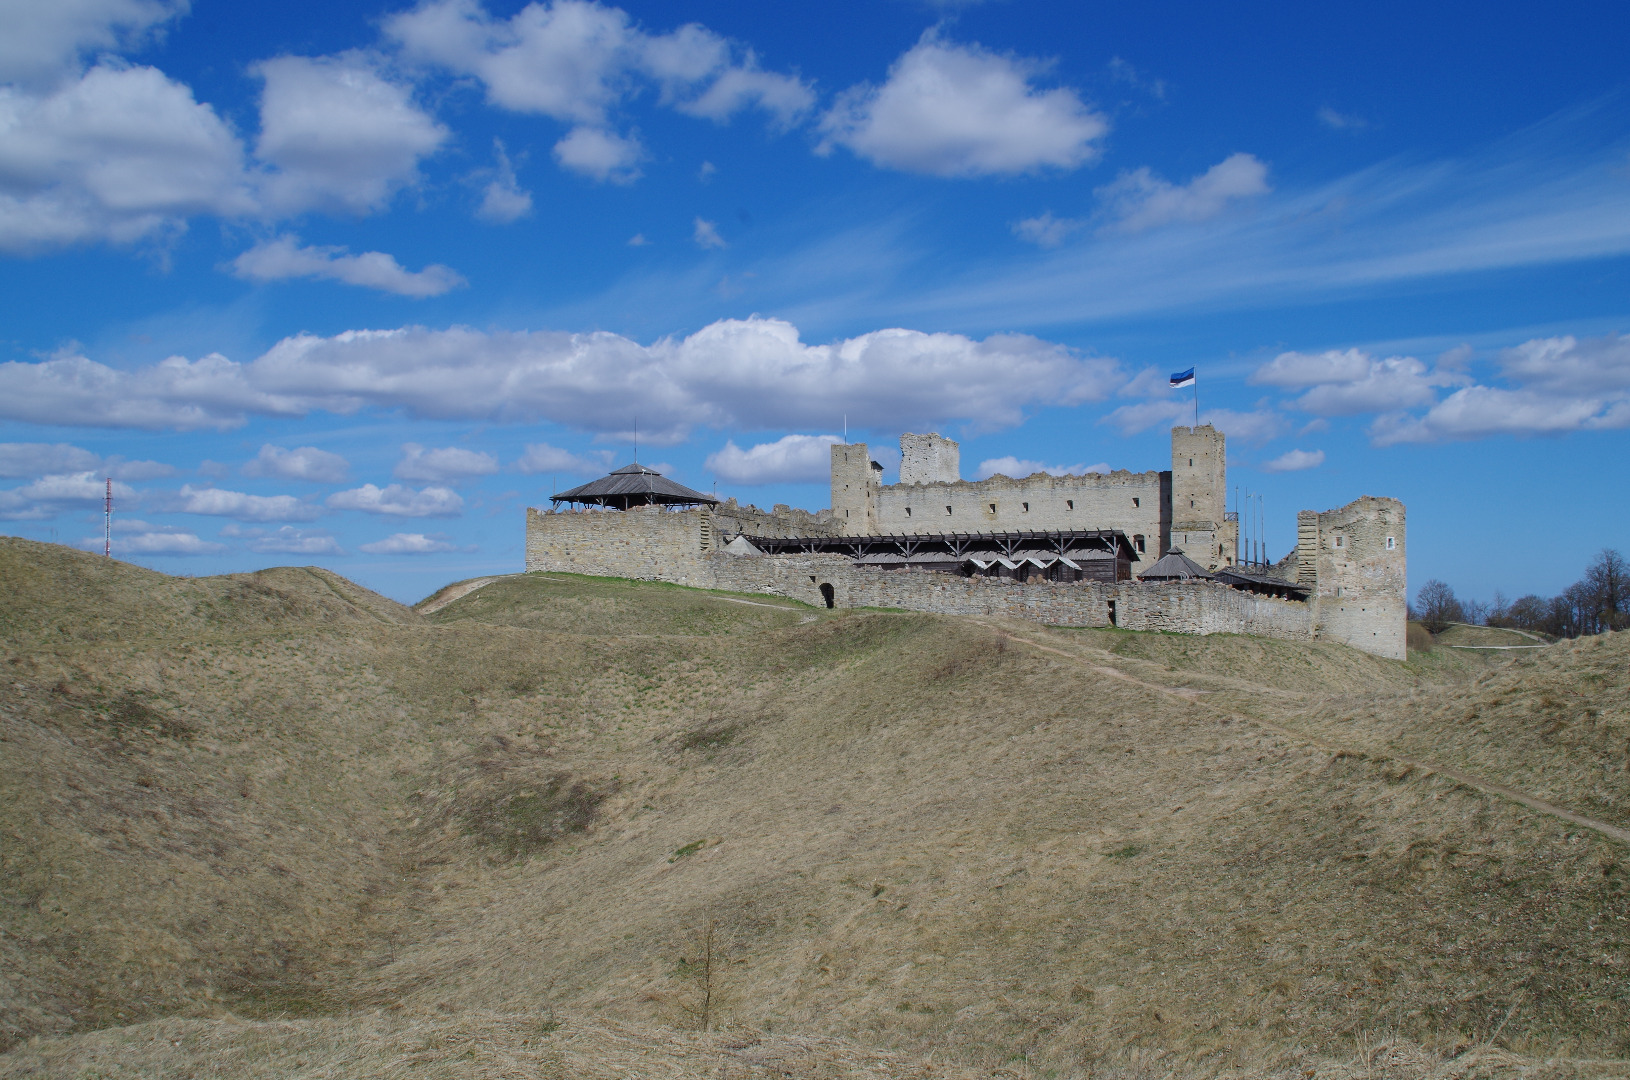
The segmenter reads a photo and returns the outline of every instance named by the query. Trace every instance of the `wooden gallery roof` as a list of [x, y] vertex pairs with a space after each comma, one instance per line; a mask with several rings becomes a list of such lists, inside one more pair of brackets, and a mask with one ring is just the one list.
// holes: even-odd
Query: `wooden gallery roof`
[[632, 507], [648, 505], [717, 505], [719, 500], [679, 484], [636, 462], [615, 470], [605, 477], [551, 496], [551, 503], [575, 503], [599, 505], [625, 510]]

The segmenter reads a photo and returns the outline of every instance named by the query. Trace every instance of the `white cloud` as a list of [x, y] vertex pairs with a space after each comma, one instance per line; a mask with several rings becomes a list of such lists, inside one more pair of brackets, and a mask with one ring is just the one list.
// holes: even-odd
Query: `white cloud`
[[4, 34], [0, 34], [0, 83], [43, 84], [78, 72], [81, 53], [133, 46], [157, 26], [188, 12], [189, 0], [9, 0], [3, 6]]
[[1123, 173], [1112, 183], [1096, 189], [1107, 214], [1114, 220], [1113, 229], [1124, 232], [1137, 232], [1176, 222], [1194, 223], [1207, 220], [1220, 214], [1231, 200], [1264, 195], [1272, 190], [1266, 181], [1267, 167], [1251, 154], [1235, 153], [1185, 185], [1174, 185], [1156, 176], [1146, 167]]
[[1501, 353], [1499, 359], [1500, 371], [1506, 378], [1536, 390], [1554, 394], [1598, 395], [1630, 390], [1630, 339], [1616, 334], [1608, 334], [1599, 338], [1580, 340], [1571, 335], [1531, 340]]
[[636, 137], [624, 137], [603, 129], [581, 126], [575, 128], [554, 145], [553, 154], [562, 167], [603, 182], [630, 183], [640, 175], [637, 165], [645, 158], [645, 151]]
[[1048, 168], [1073, 169], [1096, 158], [1109, 127], [1106, 117], [1089, 109], [1071, 88], [1040, 89], [1032, 81], [1044, 71], [1036, 61], [994, 54], [975, 45], [962, 46], [946, 42], [932, 30], [894, 62], [882, 87], [863, 83], [844, 92], [821, 120], [823, 153], [838, 144], [883, 167], [947, 177], [1021, 174]]
[[1469, 386], [1456, 391], [1420, 416], [1403, 413], [1384, 414], [1372, 423], [1370, 433], [1377, 445], [1473, 439], [1504, 435], [1528, 436], [1565, 434], [1577, 431], [1630, 428], [1630, 399], [1623, 394], [1573, 397], [1543, 394], [1524, 389], [1513, 390], [1486, 386]]
[[70, 444], [18, 443], [0, 443], [0, 477], [39, 477], [45, 475], [92, 471], [99, 469], [101, 460], [98, 455]]
[[1355, 114], [1344, 114], [1328, 106], [1324, 106], [1317, 110], [1316, 117], [1323, 126], [1336, 130], [1362, 130], [1373, 126], [1369, 121]]
[[177, 512], [229, 517], [244, 521], [268, 522], [277, 521], [303, 521], [315, 519], [322, 513], [320, 508], [290, 495], [261, 496], [210, 487], [197, 487], [185, 484], [179, 491], [177, 501], [170, 509]]
[[418, 491], [400, 484], [393, 484], [380, 488], [370, 483], [358, 488], [331, 494], [325, 502], [329, 508], [341, 510], [354, 510], [378, 515], [408, 517], [455, 517], [462, 512], [463, 500], [457, 493], [443, 486], [428, 486]]
[[283, 56], [257, 63], [250, 71], [264, 80], [256, 155], [278, 170], [263, 181], [263, 196], [268, 206], [287, 213], [318, 209], [359, 214], [382, 208], [397, 190], [417, 180], [419, 159], [434, 152], [449, 137], [449, 131], [411, 103], [411, 87], [385, 79], [371, 58], [358, 52], [322, 57]]
[[375, 251], [350, 256], [344, 247], [299, 246], [296, 236], [284, 235], [262, 243], [239, 255], [231, 265], [236, 276], [258, 283], [300, 278], [328, 279], [416, 298], [434, 297], [467, 284], [464, 278], [445, 265], [432, 264], [417, 272], [407, 271], [392, 255]]
[[526, 445], [524, 454], [513, 464], [517, 470], [526, 474], [557, 473], [581, 473], [602, 472], [609, 468], [612, 458], [611, 451], [598, 451], [585, 456], [544, 443]]
[[1292, 449], [1262, 466], [1263, 471], [1276, 473], [1306, 470], [1318, 467], [1326, 460], [1324, 450], [1306, 451], [1299, 449]]
[[40, 97], [15, 87], [0, 86], [0, 250], [19, 252], [93, 241], [126, 243], [179, 231], [189, 216], [203, 212], [238, 217], [258, 207], [246, 174], [240, 141], [209, 106], [195, 101], [190, 89], [153, 68], [102, 65]]
[[460, 550], [458, 546], [442, 538], [418, 533], [397, 533], [383, 540], [360, 545], [360, 550], [372, 554], [431, 554]]
[[1308, 388], [1295, 402], [1296, 407], [1316, 415], [1342, 415], [1414, 408], [1435, 402], [1438, 388], [1467, 382], [1465, 375], [1452, 371], [1433, 371], [1415, 357], [1397, 356], [1380, 358], [1356, 348], [1311, 354], [1289, 351], [1258, 367], [1249, 379], [1251, 383], [1293, 389]]
[[1010, 455], [982, 461], [973, 475], [977, 481], [999, 474], [1012, 478], [1024, 478], [1041, 472], [1053, 476], [1080, 475], [1091, 473], [1109, 473], [1111, 470], [1107, 463], [1064, 465], [1047, 465], [1037, 460], [1022, 459]]
[[[572, 0], [529, 4], [509, 19], [493, 18], [477, 0], [431, 0], [385, 21], [385, 32], [410, 60], [480, 79], [491, 104], [513, 111], [540, 114], [579, 126], [556, 150], [563, 165], [583, 172], [591, 135], [606, 136], [615, 108], [651, 84], [657, 88], [659, 101], [684, 113], [723, 122], [744, 109], [758, 107], [785, 129], [814, 106], [814, 92], [798, 77], [765, 72], [751, 51], [739, 49], [709, 29], [692, 23], [666, 34], [651, 34], [636, 26], [622, 9]], [[607, 148], [603, 143], [593, 160], [604, 161]], [[623, 177], [634, 161], [623, 157]], [[596, 175], [616, 177], [610, 169]]]
[[663, 338], [647, 346], [613, 333], [487, 332], [468, 328], [349, 331], [328, 338], [305, 334], [285, 339], [250, 364], [212, 354], [195, 362], [177, 357], [146, 367], [120, 371], [77, 356], [0, 364], [0, 417], [37, 423], [182, 429], [231, 428], [253, 415], [297, 416], [320, 410], [348, 415], [364, 408], [400, 409], [416, 417], [507, 422], [549, 421], [604, 434], [628, 432], [635, 416], [652, 442], [678, 440], [694, 426], [798, 429], [816, 427], [845, 412], [855, 425], [884, 427], [912, 421], [966, 422], [981, 430], [1018, 423], [1032, 405], [1074, 405], [1106, 398], [1125, 381], [1119, 363], [1025, 335], [998, 334], [980, 341], [956, 334], [885, 329], [825, 345], [803, 344], [795, 327], [779, 319], [755, 318], [717, 321], [682, 339]]
[[1061, 245], [1070, 235], [1084, 227], [1085, 222], [1076, 219], [1058, 218], [1047, 211], [1037, 217], [1020, 220], [1012, 225], [1013, 233], [1020, 238], [1044, 248], [1055, 248]]
[[820, 483], [830, 479], [830, 446], [842, 441], [837, 435], [814, 435], [790, 434], [772, 443], [758, 444], [744, 450], [728, 439], [724, 447], [707, 458], [703, 466], [726, 482], [749, 485], [772, 483]]
[[221, 536], [237, 535], [249, 538], [248, 549], [254, 552], [268, 554], [323, 555], [344, 555], [344, 550], [333, 535], [324, 530], [300, 529], [286, 525], [272, 532], [257, 529], [236, 531], [223, 528]]
[[720, 249], [727, 246], [717, 229], [716, 223], [696, 217], [694, 221], [693, 240], [700, 247], [707, 249]]
[[456, 447], [437, 448], [427, 450], [419, 444], [407, 443], [402, 446], [402, 457], [393, 471], [395, 478], [411, 481], [437, 483], [447, 483], [495, 473], [499, 470], [498, 460], [490, 454]]
[[[1173, 397], [1163, 400], [1158, 399], [1120, 407], [1103, 417], [1097, 422], [1115, 425], [1124, 435], [1131, 435], [1153, 427], [1187, 425], [1194, 423], [1192, 402]], [[1266, 409], [1258, 409], [1244, 412], [1225, 409], [1201, 409], [1200, 423], [1213, 425], [1234, 440], [1250, 443], [1264, 442], [1286, 432], [1290, 425], [1282, 414]]]
[[497, 165], [485, 175], [490, 178], [483, 189], [482, 202], [476, 213], [477, 217], [494, 223], [507, 224], [530, 215], [533, 209], [532, 194], [519, 186], [515, 170], [502, 142], [494, 139]]
[[348, 478], [349, 462], [341, 455], [309, 446], [289, 450], [272, 444], [264, 444], [255, 458], [244, 465], [241, 471], [246, 475], [257, 477], [271, 477], [322, 483], [340, 483]]
[[[89, 471], [70, 474], [48, 475], [16, 488], [0, 490], [0, 519], [17, 520], [37, 520], [54, 516], [64, 510], [76, 507], [101, 506], [106, 495], [106, 478]], [[113, 488], [117, 505], [133, 499], [136, 493], [127, 485], [115, 481]]]
[[[205, 541], [195, 534], [187, 531], [138, 523], [128, 522], [124, 525], [138, 524], [152, 530], [136, 532], [115, 537], [111, 544], [113, 553], [119, 555], [187, 555], [216, 554], [227, 550], [226, 545], [211, 541]], [[94, 551], [103, 550], [104, 536], [85, 537], [78, 543], [81, 548]]]

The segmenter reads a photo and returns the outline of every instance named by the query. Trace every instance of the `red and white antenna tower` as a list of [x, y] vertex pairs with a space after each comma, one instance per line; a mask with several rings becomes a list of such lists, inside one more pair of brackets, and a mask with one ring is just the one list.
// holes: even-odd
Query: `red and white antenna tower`
[[106, 478], [105, 512], [104, 551], [104, 557], [111, 557], [111, 517], [113, 510], [113, 501], [112, 482], [111, 478]]

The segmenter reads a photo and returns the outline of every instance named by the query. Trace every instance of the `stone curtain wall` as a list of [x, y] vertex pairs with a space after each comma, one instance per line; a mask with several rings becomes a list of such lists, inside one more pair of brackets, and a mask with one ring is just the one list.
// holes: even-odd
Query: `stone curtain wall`
[[937, 484], [901, 484], [882, 487], [877, 496], [877, 531], [881, 533], [1000, 532], [1004, 531], [1084, 529], [1121, 530], [1129, 537], [1144, 536], [1144, 550], [1133, 564], [1134, 575], [1161, 557], [1167, 529], [1163, 520], [1162, 474], [1155, 471], [1136, 473], [1120, 470], [1112, 473], [1056, 476], [1040, 473], [1019, 480], [998, 475], [984, 481]]
[[921, 434], [905, 433], [899, 438], [902, 457], [899, 475], [901, 484], [952, 483], [960, 481], [960, 448], [958, 443], [935, 433]]
[[823, 606], [822, 584], [831, 586], [836, 607], [881, 607], [960, 615], [1012, 616], [1051, 625], [1097, 627], [1110, 625], [1110, 601], [1115, 603], [1115, 624], [1128, 629], [1202, 634], [1241, 633], [1288, 639], [1312, 637], [1312, 619], [1307, 605], [1247, 594], [1214, 583], [1164, 584], [1086, 582], [1022, 584], [1003, 579], [965, 578], [931, 571], [887, 570], [859, 566], [838, 555], [737, 556], [721, 552], [713, 514], [706, 510], [672, 511], [644, 507], [626, 512], [528, 510], [526, 569], [664, 581], [688, 586], [778, 596]]
[[1008, 616], [1056, 626], [1109, 627], [1111, 601], [1115, 602], [1115, 625], [1132, 630], [1157, 630], [1189, 634], [1240, 633], [1291, 640], [1312, 638], [1312, 616], [1306, 604], [1249, 594], [1215, 583], [1055, 583], [1021, 584], [1005, 579], [967, 578], [931, 571], [887, 570], [858, 566], [838, 555], [755, 557], [716, 555], [704, 559], [716, 589], [781, 596], [822, 607], [821, 584], [831, 584], [836, 607], [883, 607], [956, 615]]
[[732, 499], [708, 511], [713, 518], [715, 534], [732, 537], [741, 534], [778, 538], [825, 536], [840, 536], [845, 534], [842, 523], [827, 510], [815, 514], [779, 503], [769, 512], [752, 505], [740, 506]]

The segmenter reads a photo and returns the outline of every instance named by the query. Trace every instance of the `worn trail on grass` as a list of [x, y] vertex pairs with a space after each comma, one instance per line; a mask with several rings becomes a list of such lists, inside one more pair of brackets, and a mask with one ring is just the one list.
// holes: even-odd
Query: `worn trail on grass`
[[[1509, 786], [1450, 767], [1388, 754], [1386, 758], [1407, 767], [1446, 776], [1470, 787], [1514, 801], [1535, 810], [1593, 830], [1626, 844], [1630, 844], [1630, 830], [1574, 812]], [[980, 623], [1004, 638], [1081, 663], [1096, 673], [1126, 681], [1155, 692], [1173, 696], [1192, 703], [1204, 704], [1201, 697], [1206, 691], [1183, 687], [1171, 687], [1145, 681], [1113, 667], [1093, 663], [1078, 655]], [[1332, 754], [1355, 754], [1374, 758], [1378, 756], [1374, 751], [1357, 747], [1334, 745], [1293, 728], [1249, 715], [1246, 720]], [[1490, 648], [1530, 648], [1525, 646], [1487, 647]]]

